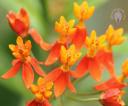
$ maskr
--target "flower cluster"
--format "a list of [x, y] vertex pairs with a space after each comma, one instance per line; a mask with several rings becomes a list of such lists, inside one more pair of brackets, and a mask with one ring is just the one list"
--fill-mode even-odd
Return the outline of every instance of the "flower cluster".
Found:
[[[102, 74], [106, 69], [110, 74], [110, 79], [107, 81], [99, 85], [95, 85], [95, 90], [103, 92], [100, 98], [99, 97], [100, 103], [104, 106], [124, 106], [125, 104], [121, 98], [124, 95], [123, 90], [127, 85], [124, 79], [128, 77], [128, 60], [126, 60], [122, 66], [122, 73], [120, 76], [116, 76], [114, 66], [113, 51], [113, 47], [122, 44], [126, 39], [123, 35], [123, 28], [116, 29], [111, 25], [109, 25], [105, 33], [101, 35], [97, 35], [96, 31], [92, 30], [90, 34], [88, 32], [86, 27], [84, 23], [93, 15], [95, 9], [93, 5], [90, 7], [86, 1], [82, 1], [84, 2], [80, 5], [78, 3], [74, 3], [74, 15], [76, 20], [72, 19], [67, 21], [64, 16], [61, 16], [59, 20], [55, 22], [55, 31], [59, 34], [59, 38], [53, 44], [49, 44], [43, 40], [39, 33], [35, 28], [31, 28], [30, 25], [29, 16], [25, 9], [21, 8], [18, 13], [11, 11], [7, 14], [7, 18], [10, 25], [12, 29], [18, 36], [16, 40], [16, 45], [12, 44], [9, 44], [9, 48], [12, 52], [12, 54], [15, 58], [12, 62], [12, 66], [6, 73], [2, 75], [2, 78], [6, 79], [14, 77], [18, 72], [21, 68], [22, 74], [22, 78], [26, 88], [32, 92], [35, 98], [27, 103], [26, 106], [51, 106], [50, 99], [53, 93], [56, 98], [62, 95], [67, 88], [74, 93], [78, 93], [73, 84], [73, 81], [83, 77], [88, 73], [93, 79], [97, 81], [101, 81]], [[30, 35], [37, 45], [39, 45], [42, 50], [50, 52], [46, 60], [42, 62], [40, 62], [33, 56], [31, 51], [32, 45], [30, 40], [24, 39]], [[48, 67], [58, 61], [59, 62], [59, 66], [55, 68], [48, 73], [43, 70], [40, 65], [46, 66]], [[37, 85], [33, 84], [34, 80], [34, 74], [34, 70], [39, 76], [37, 81]], [[82, 53], [81, 51], [82, 47], [86, 49], [86, 53]]]

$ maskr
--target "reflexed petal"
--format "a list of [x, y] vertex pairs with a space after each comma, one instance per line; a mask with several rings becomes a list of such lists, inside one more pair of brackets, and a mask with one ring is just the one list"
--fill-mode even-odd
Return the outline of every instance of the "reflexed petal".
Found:
[[104, 51], [99, 51], [99, 53], [97, 53], [97, 58], [99, 58], [99, 59], [103, 65], [105, 67], [106, 67], [112, 77], [113, 77], [117, 76], [115, 75], [114, 64], [113, 56], [112, 52]]
[[17, 61], [19, 62], [15, 63], [15, 65], [12, 65], [14, 66], [3, 75], [2, 74], [2, 78], [7, 79], [15, 76], [19, 70], [21, 65], [21, 62]]
[[54, 88], [55, 96], [57, 97], [61, 96], [65, 89], [66, 89], [67, 83], [67, 77], [66, 73], [62, 73], [54, 82]]
[[42, 69], [34, 58], [31, 58], [30, 64], [31, 64], [37, 74], [41, 76], [45, 76], [45, 73]]
[[26, 87], [29, 88], [33, 82], [34, 80], [34, 75], [33, 71], [31, 67], [28, 63], [24, 63], [23, 66], [22, 73], [22, 77]]
[[99, 62], [96, 58], [92, 58], [92, 60], [90, 57], [89, 64], [89, 71], [91, 75], [96, 81], [100, 81], [102, 72], [101, 67]]
[[81, 49], [81, 48], [83, 45], [85, 41], [87, 34], [86, 28], [84, 27], [78, 27], [77, 26], [76, 31], [73, 37], [72, 43], [75, 44], [75, 45], [77, 49]]
[[121, 89], [121, 88], [125, 87], [125, 84], [119, 82], [117, 78], [111, 78], [111, 79], [103, 83], [96, 86], [95, 85], [96, 90], [105, 91], [110, 89], [117, 88]]
[[49, 72], [47, 76], [46, 76], [44, 80], [47, 82], [50, 81], [54, 81], [61, 75], [62, 71], [61, 69], [57, 68], [53, 70], [54, 71]]
[[57, 42], [55, 44], [50, 51], [49, 55], [45, 62], [45, 65], [50, 65], [54, 63], [56, 60], [57, 62], [58, 57], [59, 59], [60, 53], [60, 49], [62, 44], [61, 44]]
[[89, 59], [86, 57], [84, 57], [80, 62], [77, 67], [76, 70], [77, 71], [71, 71], [71, 75], [75, 78], [79, 78], [83, 76], [87, 73], [88, 69], [88, 65]]
[[67, 86], [71, 91], [75, 93], [76, 91], [76, 90], [72, 83], [70, 79], [70, 76], [68, 74], [67, 79]]

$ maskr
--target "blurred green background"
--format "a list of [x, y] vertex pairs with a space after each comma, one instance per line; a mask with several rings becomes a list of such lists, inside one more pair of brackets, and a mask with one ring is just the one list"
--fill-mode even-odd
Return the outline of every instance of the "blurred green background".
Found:
[[[56, 20], [58, 20], [61, 15], [65, 16], [66, 18], [67, 19], [74, 18], [73, 13], [73, 2], [76, 1], [80, 3], [83, 1], [81, 0], [0, 0], [0, 75], [1, 75], [7, 71], [11, 66], [11, 62], [13, 58], [9, 49], [8, 48], [8, 44], [13, 43], [15, 43], [16, 35], [10, 28], [8, 23], [6, 17], [7, 12], [10, 10], [18, 11], [21, 7], [24, 7], [28, 12], [30, 16], [31, 26], [35, 28], [40, 32], [42, 36], [47, 42], [51, 42], [55, 41], [55, 40], [58, 35], [58, 34], [54, 32], [54, 24]], [[116, 28], [120, 27], [124, 27], [125, 36], [127, 36], [128, 28], [128, 0], [88, 0], [88, 1], [90, 5], [94, 5], [96, 8], [95, 12], [92, 18], [86, 22], [86, 25], [88, 29], [89, 34], [91, 30], [95, 29], [99, 35], [103, 34], [110, 23], [111, 24]], [[26, 101], [32, 99], [33, 96], [32, 96], [31, 92], [27, 91], [22, 83], [21, 74], [20, 72], [16, 77], [11, 79], [7, 80], [0, 79], [0, 106], [25, 106]], [[116, 73], [119, 74], [121, 73], [121, 67], [122, 63], [128, 56], [128, 42], [126, 42], [119, 46], [114, 48], [115, 65], [116, 69]], [[90, 102], [87, 103], [83, 102], [73, 101], [65, 95], [73, 95], [67, 91], [60, 101], [60, 99], [52, 101], [53, 106], [99, 106], [101, 105], [97, 102]], [[89, 78], [83, 79], [78, 83], [75, 84], [76, 88], [77, 88], [78, 92], [85, 92], [83, 93], [94, 92], [93, 87], [96, 83], [91, 77], [87, 77]], [[40, 60], [45, 60], [48, 54], [49, 53], [42, 51], [32, 40], [33, 46], [33, 52], [36, 57]], [[113, 18], [112, 20], [113, 11], [119, 8], [122, 10], [122, 20], [118, 24]], [[103, 81], [109, 78], [109, 76], [107, 72], [106, 71], [103, 75], [102, 80]], [[124, 98], [125, 101], [128, 106], [128, 97], [127, 88], [126, 90], [126, 94]], [[49, 66], [48, 70], [52, 69], [57, 65], [54, 65], [50, 67]], [[88, 97], [86, 96], [82, 96], [83, 99]], [[48, 68], [44, 67], [42, 68], [46, 69]]]

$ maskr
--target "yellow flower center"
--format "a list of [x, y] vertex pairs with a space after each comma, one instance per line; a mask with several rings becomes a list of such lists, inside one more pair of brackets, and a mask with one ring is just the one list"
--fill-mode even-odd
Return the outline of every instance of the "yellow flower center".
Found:
[[104, 43], [105, 39], [105, 36], [102, 36], [98, 37], [100, 38], [96, 37], [96, 31], [93, 30], [91, 33], [90, 37], [91, 38], [87, 37], [85, 43], [87, 47], [87, 55], [90, 57], [94, 57], [95, 55], [98, 51], [99, 50], [105, 47]]
[[27, 60], [25, 59], [29, 57], [31, 49], [32, 45], [31, 47], [31, 42], [29, 40], [24, 43], [26, 44], [23, 43], [23, 39], [19, 36], [18, 36], [16, 41], [17, 43], [17, 45], [11, 44], [10, 43], [9, 47], [12, 52], [12, 54], [14, 57], [23, 61]]
[[60, 60], [63, 65], [61, 67], [64, 71], [68, 71], [70, 67], [74, 64], [75, 64], [76, 61], [80, 58], [81, 54], [79, 51], [78, 53], [75, 47], [75, 45], [71, 45], [68, 50], [67, 48], [66, 50], [66, 47], [65, 46], [61, 46], [60, 55]]
[[39, 76], [37, 83], [37, 85], [33, 85], [35, 84], [31, 85], [31, 88], [30, 88], [32, 92], [35, 96], [36, 98], [36, 100], [41, 102], [47, 99], [48, 99], [52, 96], [52, 92], [53, 82], [49, 82], [45, 83], [44, 79], [40, 77]]

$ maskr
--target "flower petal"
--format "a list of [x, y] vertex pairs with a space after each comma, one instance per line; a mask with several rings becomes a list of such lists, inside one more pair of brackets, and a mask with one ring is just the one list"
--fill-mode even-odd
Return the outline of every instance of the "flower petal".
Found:
[[54, 82], [54, 92], [56, 97], [57, 97], [61, 96], [65, 89], [66, 89], [67, 83], [67, 78], [66, 73], [62, 73]]
[[70, 90], [71, 91], [74, 93], [76, 92], [76, 90], [72, 83], [71, 84], [70, 75], [69, 77], [70, 73], [67, 77], [67, 86]]
[[41, 35], [37, 32], [38, 31], [34, 29], [31, 29], [30, 28], [29, 33], [35, 42], [39, 45], [40, 45], [40, 46], [42, 49], [47, 51], [52, 48], [52, 45], [45, 42], [44, 41], [42, 37], [41, 39]]
[[115, 75], [114, 64], [113, 56], [112, 52], [104, 51], [98, 51], [100, 52], [96, 54], [98, 55], [97, 58], [99, 58], [101, 62], [103, 65], [104, 66], [105, 66], [111, 75], [113, 77], [117, 76]]
[[75, 44], [75, 45], [77, 49], [81, 49], [81, 48], [83, 45], [85, 41], [86, 37], [87, 34], [86, 29], [85, 27], [76, 27], [76, 31], [73, 37], [72, 43]]
[[101, 67], [101, 66], [98, 60], [97, 60], [95, 57], [91, 59], [90, 57], [89, 64], [89, 71], [91, 75], [96, 81], [100, 81], [102, 72]]
[[109, 90], [110, 89], [117, 88], [121, 89], [121, 88], [125, 87], [125, 84], [119, 82], [117, 78], [111, 78], [111, 79], [103, 83], [96, 86], [95, 85], [96, 90], [103, 91]]
[[6, 79], [11, 78], [15, 76], [19, 70], [21, 65], [21, 62], [19, 60], [16, 64], [15, 62], [15, 66], [14, 64], [13, 67], [7, 71], [3, 76], [2, 74], [2, 78]]
[[22, 73], [22, 77], [26, 87], [29, 88], [33, 82], [34, 80], [34, 75], [33, 71], [31, 67], [28, 63], [24, 63], [23, 66]]
[[83, 57], [83, 58], [78, 65], [76, 69], [76, 71], [70, 71], [71, 75], [75, 78], [79, 78], [83, 76], [87, 73], [88, 69], [88, 64], [89, 60], [88, 57], [84, 56], [86, 57]]
[[45, 62], [45, 65], [50, 65], [54, 63], [56, 60], [57, 62], [58, 57], [59, 59], [60, 53], [60, 49], [62, 44], [61, 44], [57, 42], [56, 42], [54, 46], [52, 48], [50, 52], [48, 57]]
[[38, 64], [36, 60], [33, 58], [31, 58], [30, 64], [32, 65], [36, 73], [41, 76], [45, 76], [45, 73]]
[[44, 80], [46, 81], [44, 82], [53, 81], [54, 81], [61, 75], [62, 71], [61, 69], [57, 68], [53, 70], [54, 71], [49, 72], [47, 76], [45, 76]]

